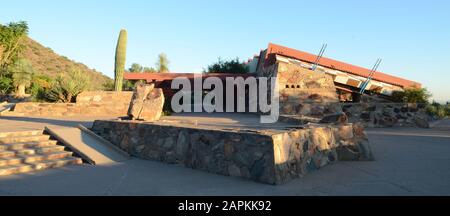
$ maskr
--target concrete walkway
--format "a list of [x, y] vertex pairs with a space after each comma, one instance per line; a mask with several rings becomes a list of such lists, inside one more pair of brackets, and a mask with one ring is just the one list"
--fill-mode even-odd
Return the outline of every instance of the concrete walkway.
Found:
[[[312, 173], [304, 177], [279, 186], [266, 185], [243, 179], [212, 174], [179, 166], [144, 160], [134, 159], [111, 166], [93, 166], [89, 165], [71, 166], [34, 173], [0, 177], [0, 195], [450, 195], [450, 120], [446, 120], [437, 124], [431, 129], [404, 128], [370, 129], [368, 132], [376, 160], [372, 162], [339, 162]], [[92, 119], [73, 120], [69, 118], [63, 119], [41, 119], [21, 117], [0, 117], [0, 131], [4, 130], [35, 127], [51, 123], [64, 126], [75, 126], [79, 123], [90, 126]]]
[[123, 162], [130, 159], [129, 155], [113, 144], [85, 128], [85, 130], [81, 130], [80, 128], [72, 127], [59, 127], [47, 126], [46, 130], [49, 134], [62, 143], [72, 151], [76, 153], [86, 160], [91, 164], [98, 165], [106, 165], [113, 164], [119, 162]]
[[20, 131], [33, 130], [37, 130], [44, 129], [45, 126], [70, 127], [77, 127], [78, 124], [81, 124], [87, 127], [91, 127], [93, 121], [97, 119], [109, 119], [114, 118], [110, 116], [96, 117], [38, 117], [16, 116], [0, 116], [0, 132]]

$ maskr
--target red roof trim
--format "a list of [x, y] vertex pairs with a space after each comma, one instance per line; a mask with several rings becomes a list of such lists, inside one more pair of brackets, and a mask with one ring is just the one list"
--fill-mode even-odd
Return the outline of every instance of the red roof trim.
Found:
[[[317, 57], [316, 55], [275, 44], [269, 43], [266, 55], [266, 61], [270, 61], [270, 55], [276, 54], [300, 60], [305, 61], [310, 63], [314, 63]], [[328, 58], [322, 57], [318, 64], [325, 67], [342, 71], [367, 78], [370, 72], [369, 69], [364, 68]], [[408, 80], [398, 77], [390, 75], [378, 71], [374, 74], [373, 79], [379, 81], [402, 87], [412, 87], [414, 86], [419, 87], [422, 85], [417, 82]]]
[[193, 79], [196, 76], [202, 75], [203, 78], [212, 77], [218, 77], [222, 79], [224, 79], [227, 77], [241, 77], [246, 78], [251, 76], [255, 76], [252, 74], [243, 74], [221, 73], [169, 73], [135, 73], [125, 72], [124, 75], [124, 79], [127, 80], [146, 80], [147, 82], [158, 81], [172, 80], [178, 77], [185, 77], [189, 79]]

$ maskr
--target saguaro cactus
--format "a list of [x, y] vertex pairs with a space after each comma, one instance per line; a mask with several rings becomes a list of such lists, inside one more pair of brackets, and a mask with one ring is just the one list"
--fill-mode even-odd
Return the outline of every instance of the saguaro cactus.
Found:
[[127, 32], [124, 28], [120, 32], [116, 48], [115, 61], [115, 91], [122, 91], [123, 75], [125, 66], [126, 56], [127, 33]]

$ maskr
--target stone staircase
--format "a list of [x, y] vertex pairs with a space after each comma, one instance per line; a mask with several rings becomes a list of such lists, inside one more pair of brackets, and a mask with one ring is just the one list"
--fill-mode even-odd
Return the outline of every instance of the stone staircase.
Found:
[[44, 130], [35, 130], [31, 131], [0, 132], [0, 176], [35, 171], [64, 166], [70, 164], [82, 164], [82, 159], [77, 157], [73, 156], [73, 152], [64, 150], [66, 146], [58, 145], [58, 141], [52, 140], [50, 135], [44, 134]]

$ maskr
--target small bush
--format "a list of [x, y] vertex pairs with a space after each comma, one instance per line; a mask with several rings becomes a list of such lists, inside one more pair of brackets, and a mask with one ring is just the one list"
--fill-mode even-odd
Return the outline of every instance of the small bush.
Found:
[[446, 116], [449, 117], [450, 117], [450, 103], [447, 103], [445, 107]]
[[72, 72], [67, 75], [59, 74], [52, 84], [51, 88], [46, 92], [46, 99], [50, 101], [59, 102], [73, 102], [78, 94], [87, 89], [89, 85], [90, 81], [88, 76], [83, 72], [79, 70], [74, 70], [73, 68]]
[[436, 102], [433, 102], [433, 103], [427, 106], [426, 108], [426, 112], [430, 115], [441, 119], [446, 117], [450, 117], [450, 106], [449, 104], [443, 105]]
[[31, 95], [32, 101], [40, 102], [43, 101], [47, 101], [46, 94], [46, 93], [48, 90], [49, 89], [42, 88], [39, 84], [35, 83], [32, 83], [31, 87], [28, 89], [28, 93]]
[[106, 81], [108, 82], [103, 83], [102, 88], [104, 91], [113, 91], [114, 89], [114, 81], [110, 80]]
[[124, 80], [122, 86], [123, 84], [123, 91], [130, 91], [134, 90], [135, 84], [135, 82], [127, 80]]
[[13, 91], [14, 89], [12, 77], [9, 75], [0, 75], [0, 94], [7, 94]]
[[413, 87], [411, 88], [407, 88], [403, 90], [405, 91], [394, 91], [391, 96], [391, 97], [394, 102], [411, 103], [428, 103], [428, 101], [431, 96], [431, 95], [426, 88], [419, 88]]
[[[135, 85], [135, 81], [124, 80], [122, 84], [123, 88], [122, 86], [123, 91], [130, 91], [134, 90]], [[114, 91], [114, 81], [110, 80], [110, 81], [105, 82], [102, 87], [103, 90], [108, 91]]]
[[37, 75], [33, 77], [31, 86], [28, 93], [32, 96], [32, 100], [35, 101], [45, 101], [47, 100], [46, 96], [46, 92], [51, 88], [52, 83], [52, 79], [49, 77], [45, 75]]

